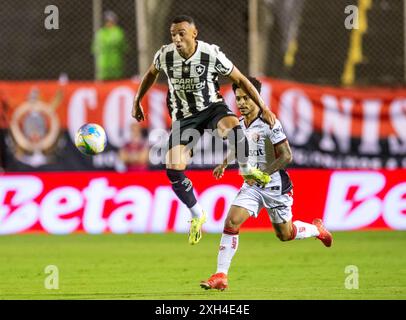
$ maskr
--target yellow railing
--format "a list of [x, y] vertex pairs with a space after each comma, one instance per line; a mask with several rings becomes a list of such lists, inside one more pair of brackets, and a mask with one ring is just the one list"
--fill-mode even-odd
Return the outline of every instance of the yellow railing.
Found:
[[344, 69], [341, 79], [343, 85], [353, 85], [355, 78], [355, 66], [363, 61], [362, 39], [364, 34], [368, 29], [367, 12], [372, 5], [372, 0], [359, 0], [358, 11], [358, 28], [352, 29], [350, 37], [350, 45], [349, 45], [347, 58]]

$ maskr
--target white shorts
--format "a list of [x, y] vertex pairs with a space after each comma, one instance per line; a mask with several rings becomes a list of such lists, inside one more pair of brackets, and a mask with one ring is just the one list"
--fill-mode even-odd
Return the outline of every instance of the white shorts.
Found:
[[293, 190], [285, 194], [280, 195], [280, 189], [274, 191], [271, 187], [263, 189], [256, 186], [251, 186], [244, 184], [238, 193], [232, 204], [232, 205], [242, 207], [248, 210], [250, 216], [257, 217], [261, 209], [265, 207], [272, 223], [278, 224], [287, 222], [292, 219]]

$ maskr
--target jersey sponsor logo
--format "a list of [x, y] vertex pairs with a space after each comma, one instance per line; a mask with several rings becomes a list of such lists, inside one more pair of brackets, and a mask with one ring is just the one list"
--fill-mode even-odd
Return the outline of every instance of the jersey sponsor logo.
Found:
[[191, 180], [187, 178], [186, 178], [182, 181], [182, 185], [187, 189], [184, 191], [189, 192], [191, 190], [193, 185], [192, 184]]
[[282, 127], [278, 127], [273, 129], [272, 130], [275, 135], [279, 135], [284, 133], [283, 129]]
[[200, 81], [200, 79], [196, 77], [193, 78], [180, 78], [182, 79], [173, 78], [172, 77], [171, 82], [175, 90], [195, 91], [199, 91], [203, 89], [206, 83], [206, 80]]
[[175, 67], [172, 66], [168, 68], [170, 69], [168, 70], [176, 72], [180, 72], [182, 67], [179, 67], [181, 66]]
[[274, 137], [274, 139], [280, 139], [285, 137], [284, 132], [282, 127], [278, 127], [273, 129], [272, 130]]
[[265, 154], [264, 150], [262, 149], [258, 149], [256, 150], [249, 150], [249, 156], [264, 156]]
[[277, 134], [280, 133], [281, 129], [280, 126], [279, 128], [275, 128], [273, 129], [273, 133]]
[[219, 73], [224, 74], [228, 73], [229, 71], [229, 69], [228, 69], [220, 63], [218, 63], [215, 67], [215, 68]]

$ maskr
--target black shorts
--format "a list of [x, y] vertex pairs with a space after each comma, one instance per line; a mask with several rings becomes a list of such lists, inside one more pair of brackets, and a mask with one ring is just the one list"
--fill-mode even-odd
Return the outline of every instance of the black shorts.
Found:
[[227, 105], [222, 102], [212, 104], [206, 109], [184, 119], [176, 121], [172, 124], [172, 130], [169, 139], [169, 149], [177, 145], [189, 145], [190, 149], [193, 148], [206, 129], [216, 130], [218, 122], [223, 118], [227, 116], [234, 116], [238, 118], [228, 107]]

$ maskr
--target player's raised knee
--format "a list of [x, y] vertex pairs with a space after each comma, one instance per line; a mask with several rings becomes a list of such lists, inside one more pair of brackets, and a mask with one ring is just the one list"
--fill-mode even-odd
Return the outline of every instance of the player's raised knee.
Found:
[[240, 231], [239, 230], [241, 223], [241, 219], [236, 217], [227, 217], [225, 221], [224, 227], [228, 229], [232, 229], [238, 231]]

